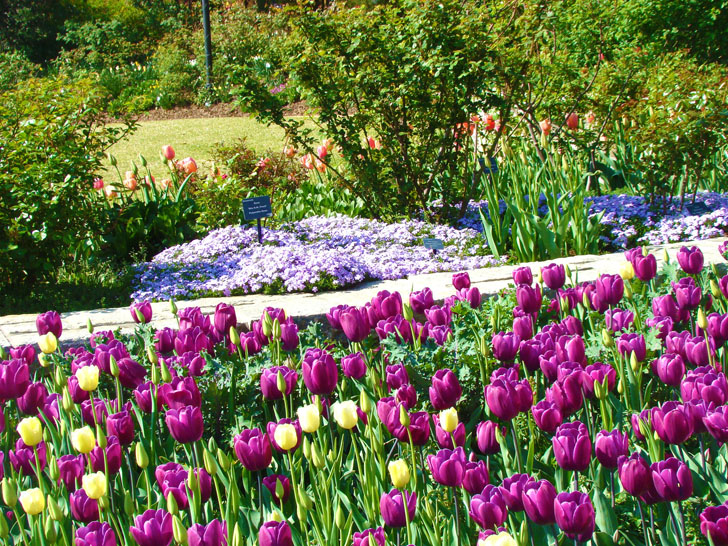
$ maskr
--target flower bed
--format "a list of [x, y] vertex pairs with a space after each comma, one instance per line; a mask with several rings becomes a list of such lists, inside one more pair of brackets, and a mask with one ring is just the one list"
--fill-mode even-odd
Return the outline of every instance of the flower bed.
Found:
[[[316, 291], [322, 288], [337, 288], [375, 279], [399, 279], [413, 274], [487, 267], [500, 262], [487, 254], [486, 243], [475, 230], [456, 229], [413, 221], [388, 224], [378, 221], [340, 216], [313, 217], [275, 229], [264, 229], [264, 245], [257, 244], [257, 229], [233, 226], [213, 231], [205, 238], [170, 248], [157, 255], [151, 262], [139, 266], [138, 289], [132, 296], [135, 300], [247, 294], [263, 291], [271, 292]], [[436, 237], [443, 241], [445, 248], [436, 254], [422, 246], [423, 237]]]
[[657, 276], [655, 257], [638, 250], [627, 252], [623, 276], [603, 275], [593, 283], [574, 284], [567, 269], [554, 263], [542, 269], [536, 283], [531, 269], [515, 268], [513, 287], [484, 302], [465, 273], [452, 277], [457, 292], [438, 307], [428, 289], [405, 296], [382, 292], [363, 307], [336, 306], [327, 317], [338, 338], [333, 340], [314, 324], [302, 332], [282, 309], [268, 309], [247, 333], [237, 332], [235, 309], [221, 302], [211, 317], [194, 307], [178, 310], [179, 328], [152, 329], [150, 303], [133, 304], [130, 310], [139, 327], [132, 336], [95, 332], [86, 346], [59, 351], [62, 321], [53, 311], [37, 317], [40, 353], [30, 346], [12, 348], [7, 360], [0, 361], [0, 473], [2, 485], [0, 536], [8, 544], [99, 546], [240, 545], [281, 546], [320, 544], [384, 545], [393, 543], [498, 546], [569, 543], [674, 545], [704, 543], [728, 545], [728, 504], [724, 504], [728, 455], [728, 381], [723, 371], [728, 360], [728, 275], [718, 279], [697, 248], [685, 249]]

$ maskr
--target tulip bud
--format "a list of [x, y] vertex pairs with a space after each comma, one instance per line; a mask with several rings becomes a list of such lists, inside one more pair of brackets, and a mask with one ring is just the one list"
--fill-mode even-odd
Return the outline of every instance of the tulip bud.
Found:
[[708, 326], [707, 318], [703, 309], [699, 307], [697, 318], [697, 323], [699, 327], [703, 330], [707, 330]]
[[479, 346], [480, 344], [480, 351], [482, 355], [484, 358], [488, 358], [491, 354], [489, 345], [488, 344], [487, 338], [485, 335], [481, 336]]
[[663, 248], [663, 262], [664, 260], [665, 264], [669, 264], [670, 262], [670, 258], [666, 248]]
[[147, 166], [147, 161], [144, 156], [140, 153], [139, 154], [139, 159], [142, 166], [145, 167]]
[[307, 436], [303, 438], [302, 448], [304, 456], [307, 460], [309, 460], [311, 456], [311, 444]]
[[211, 453], [206, 449], [204, 449], [203, 454], [203, 464], [205, 469], [210, 475], [214, 477], [217, 473], [217, 466]]
[[283, 375], [280, 369], [277, 373], [276, 380], [278, 390], [282, 393], [286, 392], [287, 385]]
[[48, 460], [48, 465], [47, 467], [49, 476], [54, 483], [60, 478], [60, 473], [55, 456], [51, 456]]
[[410, 305], [406, 302], [404, 302], [403, 305], [403, 309], [402, 314], [404, 319], [409, 322], [413, 319], [414, 314], [412, 309]]
[[400, 411], [399, 420], [401, 425], [405, 427], [409, 427], [410, 425], [410, 418], [408, 413], [404, 406], [405, 405], [400, 405]]
[[594, 393], [595, 397], [599, 400], [601, 400], [605, 399], [605, 395], [601, 382], [597, 381], [594, 381]]
[[188, 542], [187, 534], [187, 530], [180, 518], [176, 515], [174, 515], [172, 520], [173, 526], [173, 536], [175, 542], [181, 545], [186, 546]]
[[107, 445], [107, 438], [104, 430], [101, 425], [97, 425], [95, 433], [96, 433], [96, 442], [100, 448], [105, 449]]
[[319, 450], [316, 444], [313, 444], [312, 449], [311, 455], [312, 461], [314, 465], [317, 469], [322, 469], [325, 465], [325, 460]]
[[97, 498], [98, 502], [99, 509], [103, 511], [107, 510], [110, 506], [110, 501], [108, 496], [104, 495], [98, 499]]
[[710, 282], [711, 293], [713, 297], [717, 299], [722, 297], [722, 292], [721, 292], [718, 284], [713, 278]]
[[62, 405], [63, 409], [67, 412], [71, 412], [75, 405], [71, 397], [67, 387], [64, 387], [62, 397]]
[[227, 472], [231, 465], [230, 459], [228, 457], [222, 449], [218, 448], [216, 454], [216, 458], [218, 463], [223, 471]]
[[173, 515], [177, 515], [179, 510], [178, 509], [178, 505], [175, 499], [173, 493], [169, 492], [166, 499], [167, 509], [168, 512]]
[[51, 518], [45, 518], [44, 525], [44, 535], [48, 543], [53, 544], [55, 543], [58, 537], [58, 533], [56, 527], [55, 521]]
[[7, 539], [9, 535], [9, 530], [6, 518], [4, 517], [0, 517], [0, 539], [7, 540]]
[[212, 453], [217, 451], [217, 445], [214, 438], [210, 437], [209, 441], [208, 439], [207, 449]]
[[87, 330], [89, 334], [93, 334], [94, 330], [94, 327], [92, 322], [90, 318], [88, 318], [87, 321]]
[[367, 414], [371, 411], [372, 407], [371, 401], [369, 397], [363, 389], [360, 393], [360, 399], [359, 404], [360, 408], [363, 412]]
[[617, 390], [620, 395], [624, 393], [624, 388], [621, 378], [618, 382], [617, 386]]
[[169, 302], [170, 306], [170, 310], [172, 314], [172, 315], [177, 316], [178, 309], [176, 304], [174, 300], [170, 298]]
[[151, 379], [152, 383], [156, 386], [160, 383], [160, 377], [158, 365], [154, 364], [151, 367]]
[[341, 530], [346, 523], [346, 516], [340, 504], [338, 504], [335, 515], [335, 523], [337, 528]]
[[633, 372], [637, 373], [640, 369], [640, 365], [637, 359], [636, 354], [633, 350], [630, 356], [630, 365], [633, 371]]
[[3, 346], [1, 344], [0, 347], [0, 360], [6, 360], [8, 359], [8, 355]]
[[280, 499], [283, 498], [285, 492], [284, 487], [282, 481], [278, 478], [276, 478], [275, 491], [276, 497]]
[[279, 522], [283, 521], [283, 517], [281, 513], [277, 510], [274, 510], [271, 514], [269, 520], [267, 521], [272, 521]]
[[272, 325], [271, 333], [272, 335], [272, 339], [277, 340], [281, 339], [281, 329], [280, 322], [277, 317], [273, 322]]
[[229, 336], [231, 341], [233, 345], [238, 346], [240, 345], [240, 337], [238, 332], [235, 326], [231, 326], [229, 332]]
[[160, 365], [161, 377], [161, 378], [164, 383], [168, 383], [172, 381], [172, 377], [170, 372], [167, 366], [165, 365]]
[[233, 531], [232, 536], [232, 540], [230, 546], [244, 546], [245, 542], [241, 531], [238, 523], [236, 521]]
[[191, 466], [188, 472], [187, 485], [190, 490], [196, 493], [199, 492], [199, 480], [194, 470]]
[[59, 390], [66, 386], [67, 386], [67, 379], [61, 367], [59, 366], [55, 368], [54, 377], [54, 381], [56, 386]]
[[[47, 507], [50, 518], [54, 520], [59, 522], [63, 520], [65, 516], [62, 510], [52, 495], [47, 495]], [[57, 479], [55, 477], [54, 481]]]
[[307, 511], [305, 507], [301, 504], [297, 504], [296, 510], [297, 516], [300, 521], [306, 521], [307, 515]]
[[560, 309], [565, 312], [568, 311], [569, 307], [569, 299], [565, 296], [560, 296], [559, 301], [560, 305]]
[[117, 165], [117, 161], [114, 155], [110, 154], [112, 153], [107, 153], [107, 158], [111, 165], [111, 166], [115, 167]]
[[124, 504], [123, 502], [124, 513], [128, 516], [133, 515], [135, 511], [135, 507], [133, 498], [131, 494], [127, 491], [124, 496]]
[[138, 441], [135, 448], [135, 457], [136, 463], [141, 469], [145, 469], [149, 464], [149, 458], [147, 453], [142, 443]]
[[568, 264], [564, 264], [564, 271], [567, 278], [571, 279], [572, 275], [571, 269], [570, 268]]
[[113, 377], [118, 379], [120, 375], [120, 370], [116, 361], [116, 360], [113, 355], [110, 358], [109, 367], [110, 365], [110, 372]]
[[582, 304], [585, 308], [589, 309], [591, 305], [591, 304], [588, 293], [585, 291], [582, 295]]
[[18, 499], [17, 484], [12, 478], [6, 477], [3, 478], [1, 487], [2, 491], [2, 496], [4, 504], [11, 508], [15, 508]]
[[159, 360], [158, 356], [156, 352], [153, 347], [149, 346], [148, 346], [146, 351], [147, 353], [147, 357], [150, 362], [152, 366], [156, 366], [158, 364]]
[[606, 329], [602, 329], [602, 341], [603, 345], [607, 348], [612, 348], [614, 345], [614, 341], [612, 335], [610, 331]]
[[493, 314], [490, 319], [491, 329], [491, 330], [496, 331], [497, 331], [497, 320], [495, 314]]
[[271, 337], [272, 327], [272, 320], [270, 316], [266, 310], [263, 315], [262, 324], [262, 331], [265, 337]]
[[624, 281], [624, 296], [628, 299], [632, 299], [633, 292], [631, 286], [631, 285], [628, 281]]

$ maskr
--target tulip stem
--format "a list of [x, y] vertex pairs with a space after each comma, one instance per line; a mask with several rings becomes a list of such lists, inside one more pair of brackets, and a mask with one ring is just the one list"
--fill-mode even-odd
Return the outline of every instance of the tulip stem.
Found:
[[412, 439], [412, 435], [409, 427], [407, 427], [408, 436], [410, 448], [411, 455], [412, 471], [412, 475], [414, 482], [414, 491], [417, 492], [417, 470], [415, 454], [414, 447]]
[[18, 523], [19, 533], [24, 545], [28, 546], [28, 543], [26, 538], [25, 531], [21, 525], [20, 526], [21, 516], [18, 509], [17, 505], [13, 508], [13, 512], [15, 516], [15, 519]]
[[681, 529], [683, 538], [683, 542], [684, 544], [688, 544], [685, 521], [684, 513], [682, 503], [682, 501], [678, 501], [678, 506], [680, 518]]
[[647, 529], [647, 526], [642, 508], [642, 502], [637, 500], [638, 509], [642, 524], [642, 529], [645, 542], [646, 545], [651, 544], [651, 540], [649, 540], [649, 533]]
[[515, 447], [516, 456], [519, 473], [523, 473], [522, 467], [521, 452], [515, 423], [512, 419], [511, 426]]
[[[405, 489], [400, 489], [403, 500], [404, 510], [406, 523], [408, 542], [410, 545], [414, 545], [414, 542], [412, 534], [410, 517], [409, 516], [408, 501], [407, 503], [406, 493]], [[398, 534], [398, 541], [399, 539], [399, 532]]]
[[455, 488], [451, 488], [452, 492], [453, 502], [455, 506], [456, 527], [457, 543], [458, 546], [461, 546], [460, 526], [459, 507], [459, 502], [456, 496], [455, 492]]

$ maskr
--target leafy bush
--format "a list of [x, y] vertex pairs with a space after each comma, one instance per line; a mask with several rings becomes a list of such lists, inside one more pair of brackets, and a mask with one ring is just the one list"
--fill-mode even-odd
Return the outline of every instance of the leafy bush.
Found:
[[18, 51], [14, 51], [4, 52], [0, 51], [0, 92], [11, 90], [20, 82], [29, 78], [38, 76], [40, 71], [39, 66], [33, 63], [26, 57]]
[[90, 197], [94, 174], [99, 168], [104, 151], [133, 126], [129, 123], [120, 128], [104, 125], [103, 105], [106, 98], [90, 80], [46, 79], [31, 78], [12, 90], [0, 94], [0, 172], [0, 284], [52, 275], [55, 268], [76, 255], [87, 255], [99, 226], [99, 212]]

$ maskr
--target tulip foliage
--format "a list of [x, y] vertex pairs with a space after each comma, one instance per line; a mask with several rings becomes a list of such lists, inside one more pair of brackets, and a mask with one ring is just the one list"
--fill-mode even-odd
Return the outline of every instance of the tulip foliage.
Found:
[[569, 268], [554, 263], [536, 273], [522, 266], [513, 270], [514, 286], [485, 301], [466, 273], [453, 275], [454, 295], [436, 303], [429, 288], [403, 296], [383, 291], [362, 307], [336, 306], [327, 314], [328, 333], [317, 323], [301, 331], [284, 310], [268, 308], [249, 330], [240, 332], [234, 308], [221, 302], [211, 317], [196, 308], [175, 309], [179, 327], [154, 330], [151, 306], [141, 301], [129, 309], [138, 326], [133, 335], [95, 331], [83, 346], [63, 347], [63, 323], [54, 311], [38, 316], [41, 353], [31, 346], [13, 347], [0, 363], [0, 475], [3, 479], [0, 536], [4, 544], [102, 546], [133, 543], [140, 546], [201, 545], [447, 544], [512, 545], [573, 543], [672, 545], [699, 543], [728, 544], [728, 449], [728, 382], [724, 373], [728, 335], [728, 275], [719, 279], [717, 266], [706, 267], [698, 248], [685, 248], [657, 274], [652, 255], [641, 249], [628, 250], [621, 275], [601, 275], [595, 282], [581, 283]]

